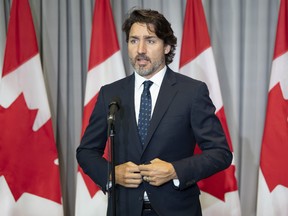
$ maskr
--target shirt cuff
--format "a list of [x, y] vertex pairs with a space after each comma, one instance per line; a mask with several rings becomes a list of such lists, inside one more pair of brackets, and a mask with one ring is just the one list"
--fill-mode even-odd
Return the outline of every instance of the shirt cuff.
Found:
[[179, 187], [180, 186], [180, 182], [179, 179], [173, 179], [173, 182], [174, 186]]

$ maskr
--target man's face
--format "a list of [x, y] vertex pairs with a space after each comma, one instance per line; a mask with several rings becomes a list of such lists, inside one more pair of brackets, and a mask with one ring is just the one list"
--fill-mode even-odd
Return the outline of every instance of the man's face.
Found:
[[131, 64], [136, 72], [140, 75], [146, 78], [151, 78], [155, 74], [161, 70], [165, 65], [165, 54], [169, 53], [171, 47], [168, 45], [165, 46], [163, 40], [157, 37], [153, 30], [154, 30], [153, 26], [150, 26], [152, 31], [148, 29], [146, 24], [140, 23], [134, 23], [130, 30], [128, 44], [128, 53]]

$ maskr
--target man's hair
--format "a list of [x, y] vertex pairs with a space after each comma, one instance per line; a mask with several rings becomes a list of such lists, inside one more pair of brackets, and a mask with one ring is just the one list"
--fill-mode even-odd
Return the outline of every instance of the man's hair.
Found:
[[[128, 17], [124, 22], [122, 26], [122, 30], [126, 33], [126, 42], [128, 42], [129, 38], [129, 33], [131, 28], [134, 23], [142, 23], [146, 24], [148, 29], [152, 32], [154, 32], [157, 36], [159, 38], [163, 40], [165, 45], [170, 45], [171, 49], [169, 53], [165, 55], [165, 61], [167, 65], [171, 63], [172, 62], [175, 55], [175, 51], [177, 42], [177, 38], [175, 36], [170, 24], [164, 16], [157, 11], [149, 9], [136, 9], [131, 12]], [[154, 26], [154, 30], [150, 28]]]

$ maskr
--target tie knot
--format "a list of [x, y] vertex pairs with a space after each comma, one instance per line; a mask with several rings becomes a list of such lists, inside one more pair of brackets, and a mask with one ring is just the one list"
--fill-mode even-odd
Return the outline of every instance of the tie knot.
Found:
[[149, 91], [150, 87], [152, 86], [153, 82], [149, 80], [143, 82], [144, 88], [143, 92], [144, 91]]

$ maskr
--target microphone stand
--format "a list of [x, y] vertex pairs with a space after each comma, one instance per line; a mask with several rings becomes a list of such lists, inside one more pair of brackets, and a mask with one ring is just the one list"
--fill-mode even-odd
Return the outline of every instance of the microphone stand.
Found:
[[[111, 194], [108, 195], [111, 195], [112, 196], [111, 201], [112, 212], [112, 216], [116, 216], [116, 198], [115, 179], [115, 147], [114, 142], [115, 130], [114, 126], [115, 118], [115, 114], [118, 110], [120, 107], [120, 98], [116, 97], [115, 97], [109, 105], [109, 112], [107, 120], [108, 122], [108, 137], [110, 137], [110, 147], [111, 173], [112, 183]], [[110, 175], [108, 171], [108, 180]], [[108, 194], [110, 192], [110, 190], [108, 190]]]
[[[108, 135], [110, 139], [110, 153], [111, 167], [111, 171], [112, 185], [110, 194], [112, 197], [112, 201], [111, 199], [112, 205], [112, 216], [116, 216], [116, 198], [115, 181], [115, 158], [114, 158], [115, 153], [114, 136], [115, 134], [114, 121], [112, 121], [108, 124]], [[114, 120], [114, 118], [112, 119]], [[110, 191], [109, 189], [108, 191]]]

